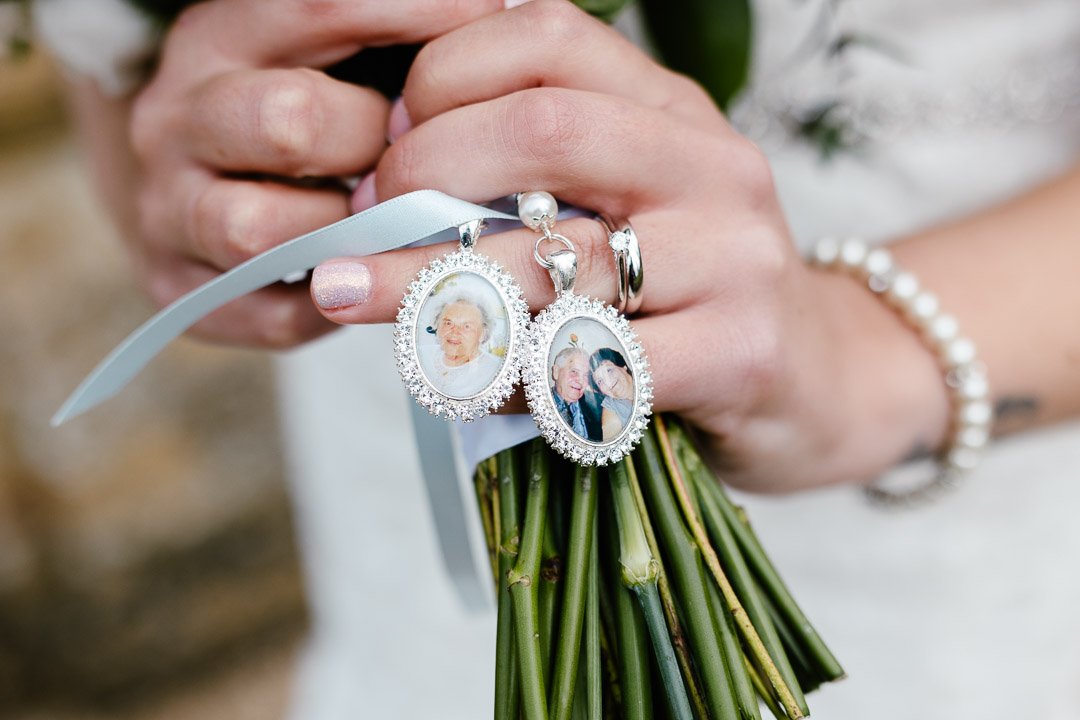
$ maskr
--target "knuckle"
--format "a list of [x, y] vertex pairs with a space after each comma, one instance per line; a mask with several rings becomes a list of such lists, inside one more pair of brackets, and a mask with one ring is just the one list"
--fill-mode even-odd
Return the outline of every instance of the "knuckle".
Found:
[[589, 220], [581, 222], [581, 228], [574, 227], [574, 235], [579, 267], [579, 276], [585, 278], [595, 278], [599, 284], [595, 289], [599, 297], [614, 297], [617, 287], [615, 283], [614, 260], [608, 241], [608, 233], [598, 221]]
[[394, 143], [387, 149], [379, 163], [376, 176], [378, 188], [385, 190], [379, 193], [380, 197], [387, 197], [423, 188], [424, 167], [426, 162], [426, 156], [419, 144], [407, 135]]
[[152, 264], [142, 278], [142, 288], [144, 292], [158, 309], [166, 307], [183, 294], [176, 273], [173, 267], [169, 265], [163, 265], [160, 261]]
[[553, 163], [574, 161], [587, 138], [587, 129], [579, 109], [568, 95], [556, 89], [541, 88], [517, 93], [509, 108], [507, 145], [509, 150], [514, 156], [532, 160]]
[[412, 63], [407, 80], [407, 90], [402, 94], [407, 94], [410, 100], [418, 98], [422, 100], [426, 95], [434, 90], [445, 91], [445, 81], [444, 68], [451, 68], [455, 65], [453, 58], [447, 56], [446, 42], [438, 38], [423, 46]]
[[525, 6], [533, 37], [544, 43], [560, 47], [571, 44], [582, 35], [584, 27], [584, 21], [588, 16], [568, 0], [534, 0]]
[[255, 256], [261, 250], [257, 245], [260, 219], [263, 215], [260, 202], [254, 197], [239, 198], [235, 193], [222, 192], [220, 188], [211, 185], [204, 189], [195, 201], [190, 214], [190, 234], [194, 249], [204, 258], [213, 262], [231, 267]]
[[213, 13], [213, 8], [209, 7], [211, 3], [192, 3], [182, 10], [173, 23], [173, 29], [171, 34], [187, 31], [197, 31], [194, 29], [203, 24], [206, 18], [210, 17]]
[[315, 314], [307, 300], [292, 298], [288, 300], [276, 302], [266, 308], [262, 318], [263, 322], [261, 329], [261, 343], [265, 348], [282, 350], [294, 347], [317, 335], [319, 326], [310, 321]]
[[149, 85], [146, 90], [138, 95], [132, 106], [128, 128], [129, 140], [133, 152], [138, 159], [145, 162], [154, 157], [159, 147], [160, 128], [162, 123], [162, 108], [153, 84]]
[[314, 79], [307, 70], [278, 72], [257, 94], [255, 101], [254, 116], [256, 143], [288, 172], [302, 174], [314, 151], [319, 132], [320, 118]]
[[733, 161], [732, 166], [738, 175], [741, 184], [755, 208], [761, 208], [773, 203], [775, 199], [775, 191], [774, 180], [771, 167], [766, 156], [756, 144], [739, 135], [733, 147]]
[[678, 106], [685, 106], [689, 108], [706, 107], [715, 108], [715, 104], [712, 98], [704, 88], [696, 81], [685, 75], [667, 70], [669, 83], [671, 90], [671, 98], [667, 106], [671, 107]]
[[753, 313], [749, 322], [742, 323], [734, 338], [736, 346], [734, 365], [731, 369], [738, 384], [745, 391], [745, 399], [751, 404], [756, 404], [771, 396], [783, 376], [785, 353], [778, 313], [765, 310]]
[[348, 8], [339, 0], [293, 0], [297, 10], [303, 17], [315, 19], [334, 20], [339, 19]]

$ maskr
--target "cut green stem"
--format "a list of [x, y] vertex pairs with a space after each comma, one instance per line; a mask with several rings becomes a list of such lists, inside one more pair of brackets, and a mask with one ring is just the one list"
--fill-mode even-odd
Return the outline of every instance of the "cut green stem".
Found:
[[771, 619], [761, 599], [757, 586], [715, 498], [705, 485], [717, 483], [711, 474], [684, 440], [673, 425], [671, 434], [673, 442], [677, 445], [677, 454], [699, 500], [698, 504], [710, 538], [751, 621], [758, 632], [764, 645], [803, 714], [808, 715], [809, 709], [791, 664]]
[[701, 718], [709, 718], [705, 699], [691, 654], [685, 627], [680, 619], [671, 586], [670, 577], [666, 569], [648, 510], [638, 479], [638, 475], [633, 462], [627, 462], [625, 466], [630, 487], [640, 520], [646, 536], [650, 552], [658, 568], [658, 587], [660, 600], [667, 623], [668, 633], [676, 655], [684, 684], [696, 717]]
[[540, 637], [537, 598], [541, 551], [548, 499], [548, 451], [542, 440], [533, 441], [530, 462], [525, 516], [521, 544], [516, 564], [509, 574], [507, 580], [513, 605], [513, 617], [519, 673], [522, 712], [526, 720], [547, 720], [546, 692], [540, 646]]
[[515, 458], [512, 449], [499, 453], [497, 463], [497, 476], [492, 484], [493, 530], [500, 536], [497, 551], [498, 564], [497, 579], [498, 604], [497, 617], [495, 702], [494, 716], [496, 720], [509, 720], [518, 718], [519, 691], [512, 608], [507, 577], [517, 558], [519, 547], [519, 518], [518, 485]]
[[699, 550], [706, 566], [716, 582], [726, 605], [755, 662], [762, 670], [769, 683], [776, 692], [789, 717], [796, 720], [805, 716], [795, 699], [793, 692], [779, 672], [720, 565], [715, 551], [712, 547], [694, 507], [689, 491], [673, 452], [663, 419], [658, 416], [653, 421], [652, 428], [670, 473], [671, 485], [691, 535]]
[[715, 499], [745, 558], [756, 579], [776, 608], [779, 616], [812, 660], [824, 679], [835, 680], [845, 677], [844, 670], [799, 607], [768, 557], [744, 516], [723, 491], [719, 484], [714, 482], [701, 484]]
[[581, 652], [581, 639], [591, 546], [595, 522], [597, 502], [596, 473], [595, 468], [577, 467], [575, 474], [567, 548], [567, 559], [555, 666], [552, 676], [551, 710], [553, 720], [569, 720], [573, 708], [578, 664]]
[[602, 720], [603, 710], [603, 675], [601, 653], [601, 634], [598, 544], [598, 533], [593, 529], [588, 574], [588, 582], [586, 602], [585, 637], [587, 715], [590, 720]]
[[666, 471], [655, 431], [659, 418], [654, 418], [651, 431], [643, 435], [640, 448], [642, 487], [657, 529], [666, 568], [670, 569], [674, 587], [677, 591], [689, 634], [689, 639], [700, 674], [709, 715], [712, 720], [738, 720], [739, 716], [727, 677], [714, 622], [709, 609], [707, 582], [701, 560], [701, 551], [686, 528]]

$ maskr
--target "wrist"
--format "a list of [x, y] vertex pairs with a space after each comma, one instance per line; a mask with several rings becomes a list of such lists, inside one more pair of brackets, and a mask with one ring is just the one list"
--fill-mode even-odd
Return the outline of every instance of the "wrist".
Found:
[[950, 421], [950, 397], [937, 356], [913, 327], [854, 276], [811, 267], [811, 281], [816, 284], [832, 339], [835, 395], [831, 400], [837, 438], [829, 464], [835, 481], [862, 483], [871, 481], [896, 464], [910, 458], [938, 452], [946, 445]]

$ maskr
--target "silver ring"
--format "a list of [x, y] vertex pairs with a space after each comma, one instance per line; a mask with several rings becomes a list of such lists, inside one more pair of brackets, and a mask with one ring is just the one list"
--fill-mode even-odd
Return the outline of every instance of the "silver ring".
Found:
[[618, 310], [624, 315], [631, 316], [639, 310], [642, 302], [643, 270], [638, 237], [627, 219], [600, 214], [595, 218], [603, 224], [609, 234], [608, 241], [615, 258], [618, 283]]

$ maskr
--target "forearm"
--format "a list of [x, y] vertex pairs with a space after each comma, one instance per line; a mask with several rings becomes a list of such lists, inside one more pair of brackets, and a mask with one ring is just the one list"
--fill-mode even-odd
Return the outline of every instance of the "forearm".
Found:
[[912, 235], [892, 245], [894, 256], [940, 298], [942, 308], [956, 317], [962, 332], [974, 341], [987, 368], [996, 415], [995, 433], [1011, 432], [1080, 415], [1080, 204], [1080, 165], [1067, 174], [1014, 199], [980, 213]]

